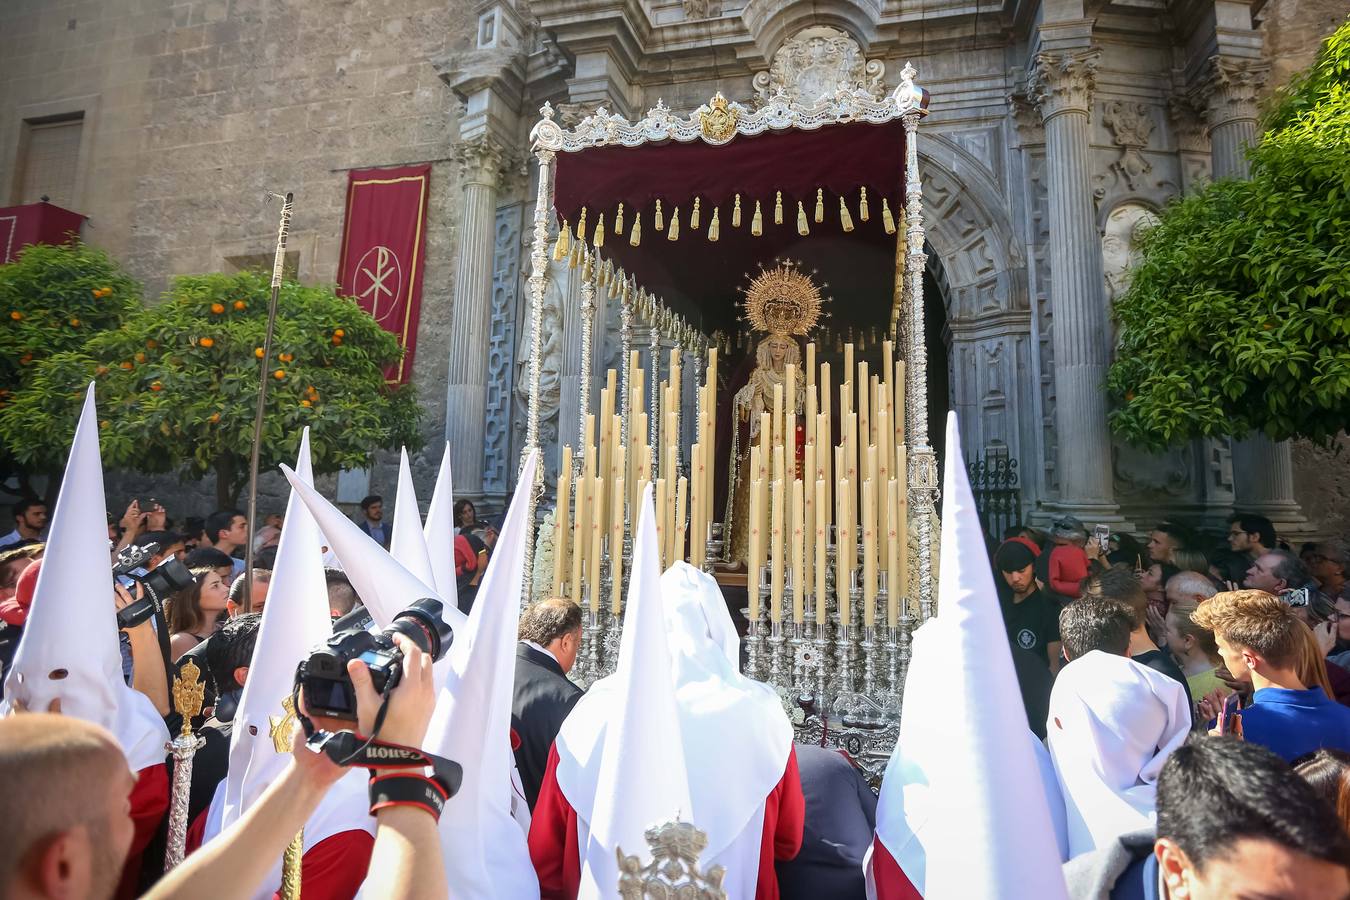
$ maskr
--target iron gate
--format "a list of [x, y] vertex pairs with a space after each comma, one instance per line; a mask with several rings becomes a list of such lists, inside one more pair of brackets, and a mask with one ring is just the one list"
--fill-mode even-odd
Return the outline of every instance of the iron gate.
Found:
[[985, 533], [996, 540], [1001, 539], [1005, 529], [1014, 525], [1020, 525], [1022, 520], [1021, 501], [1017, 460], [1008, 455], [1006, 448], [986, 448], [983, 459], [968, 464], [968, 476], [975, 501]]

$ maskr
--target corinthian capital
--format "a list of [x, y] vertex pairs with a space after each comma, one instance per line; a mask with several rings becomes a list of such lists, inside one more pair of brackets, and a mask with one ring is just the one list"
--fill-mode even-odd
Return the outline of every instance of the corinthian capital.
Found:
[[1089, 112], [1095, 85], [1095, 77], [1101, 51], [1096, 48], [1065, 52], [1038, 52], [1028, 77], [1027, 94], [1039, 107], [1042, 119], [1047, 121], [1059, 113], [1071, 111]]
[[486, 136], [459, 144], [454, 151], [454, 156], [465, 182], [484, 184], [495, 187], [499, 185], [512, 168], [510, 152], [496, 140]]
[[1196, 89], [1197, 105], [1203, 106], [1207, 126], [1211, 129], [1232, 121], [1257, 119], [1258, 113], [1257, 97], [1269, 74], [1270, 63], [1259, 60], [1234, 59], [1215, 55], [1210, 59], [1206, 76]]

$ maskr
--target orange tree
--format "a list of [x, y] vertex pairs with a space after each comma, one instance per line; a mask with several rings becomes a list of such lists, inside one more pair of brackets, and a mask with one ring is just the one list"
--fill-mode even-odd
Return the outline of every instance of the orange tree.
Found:
[[309, 425], [315, 473], [368, 465], [373, 449], [419, 445], [418, 410], [412, 388], [387, 385], [383, 371], [400, 356], [396, 339], [348, 299], [337, 297], [331, 287], [308, 287], [289, 281], [282, 286], [271, 358], [262, 359], [270, 280], [261, 272], [180, 276], [163, 303], [136, 313], [119, 328], [92, 337], [82, 348], [54, 355], [37, 364], [28, 386], [0, 411], [0, 440], [23, 465], [65, 458], [85, 386], [96, 382], [104, 465], [152, 473], [179, 470], [189, 479], [215, 474], [217, 501], [221, 507], [233, 506], [246, 482], [261, 369], [265, 366], [269, 390], [259, 455], [263, 471], [294, 461], [302, 428]]
[[[54, 355], [80, 349], [92, 335], [116, 327], [141, 307], [141, 288], [105, 252], [77, 242], [68, 246], [34, 245], [26, 248], [15, 262], [0, 266], [0, 411], [31, 382], [42, 361]], [[0, 471], [18, 476], [23, 494], [32, 492], [27, 482], [28, 473], [59, 471], [59, 465], [48, 457], [31, 457], [28, 465], [18, 465], [8, 445], [0, 448]]]

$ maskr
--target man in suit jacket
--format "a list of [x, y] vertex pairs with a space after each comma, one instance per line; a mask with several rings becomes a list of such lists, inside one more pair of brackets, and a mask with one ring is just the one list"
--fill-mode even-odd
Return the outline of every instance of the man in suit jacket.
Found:
[[382, 497], [378, 495], [369, 495], [362, 500], [360, 504], [363, 516], [359, 526], [364, 532], [387, 550], [390, 546], [391, 530], [383, 521], [383, 514]]
[[512, 715], [512, 728], [518, 739], [514, 755], [530, 809], [534, 809], [547, 766], [549, 752], [563, 722], [583, 692], [565, 676], [575, 663], [581, 640], [582, 616], [580, 606], [565, 598], [549, 598], [532, 605], [522, 616], [519, 628]]
[[775, 862], [781, 900], [814, 900], [825, 896], [834, 900], [865, 900], [866, 890], [863, 871], [863, 860], [874, 834], [877, 800], [865, 778], [841, 752], [812, 745], [796, 744], [795, 748], [805, 806], [805, 817], [801, 849], [793, 860]]

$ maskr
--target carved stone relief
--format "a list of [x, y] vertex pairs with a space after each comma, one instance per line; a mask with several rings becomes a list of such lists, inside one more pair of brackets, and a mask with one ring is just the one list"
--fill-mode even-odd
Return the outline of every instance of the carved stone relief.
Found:
[[509, 386], [513, 383], [516, 356], [515, 337], [515, 311], [519, 298], [526, 295], [520, 273], [522, 204], [513, 204], [496, 210], [493, 262], [484, 439], [483, 489], [487, 493], [503, 494], [509, 490], [509, 482], [514, 469], [511, 435], [513, 400]]
[[1045, 153], [1039, 149], [1026, 155], [1030, 195], [1031, 241], [1028, 251], [1031, 261], [1031, 276], [1033, 311], [1036, 318], [1037, 350], [1040, 364], [1041, 434], [1044, 458], [1043, 476], [1046, 494], [1058, 496], [1056, 421], [1056, 398], [1054, 376], [1053, 327], [1053, 311], [1049, 296], [1050, 268], [1048, 252], [1049, 234], [1049, 218]]
[[1138, 203], [1124, 203], [1114, 208], [1107, 217], [1104, 230], [1102, 252], [1108, 300], [1114, 301], [1128, 286], [1132, 270], [1139, 259], [1139, 243], [1143, 233], [1156, 224], [1159, 220], [1152, 210]]
[[860, 92], [872, 98], [880, 98], [884, 92], [885, 64], [877, 60], [866, 60], [859, 45], [843, 31], [827, 26], [812, 26], [800, 31], [778, 49], [768, 70], [757, 73], [752, 82], [760, 105], [781, 92], [802, 105], [810, 106], [841, 91]]
[[1112, 171], [1133, 191], [1140, 191], [1144, 185], [1144, 177], [1153, 171], [1153, 167], [1140, 151], [1147, 147], [1155, 126], [1149, 107], [1146, 103], [1116, 100], [1105, 103], [1102, 110], [1104, 124], [1111, 131], [1116, 145], [1121, 148], [1120, 156], [1111, 166]]
[[1117, 494], [1136, 502], [1157, 501], [1171, 501], [1190, 498], [1192, 493], [1192, 472], [1194, 468], [1194, 444], [1190, 443], [1156, 454], [1145, 451], [1118, 440], [1114, 445], [1114, 475]]

